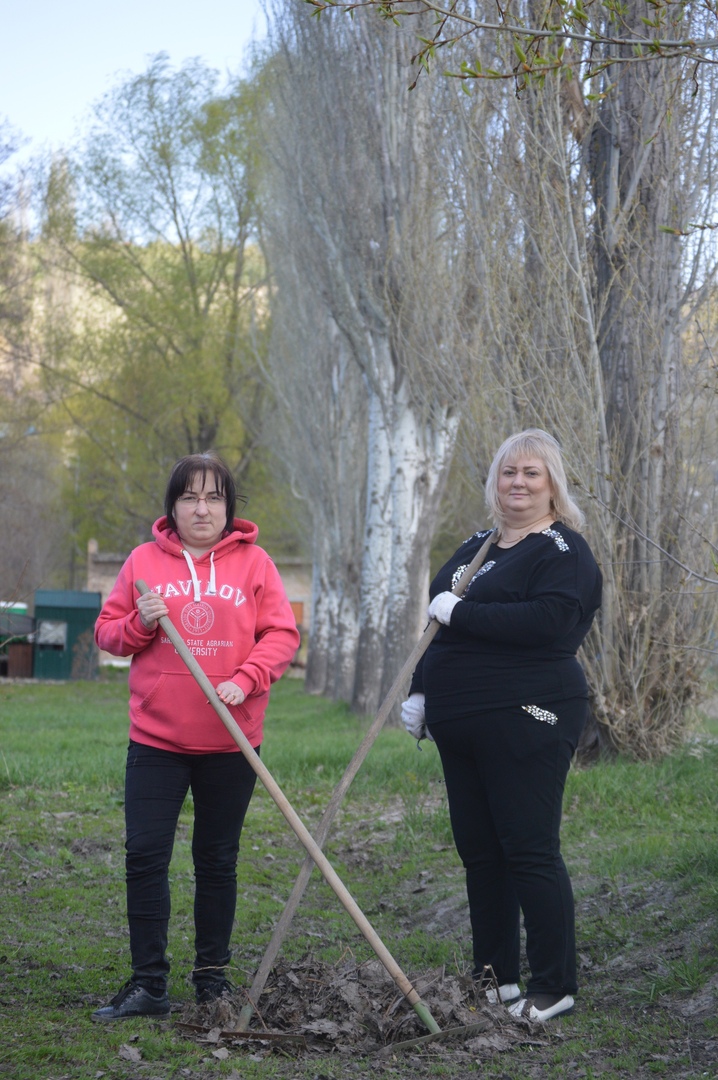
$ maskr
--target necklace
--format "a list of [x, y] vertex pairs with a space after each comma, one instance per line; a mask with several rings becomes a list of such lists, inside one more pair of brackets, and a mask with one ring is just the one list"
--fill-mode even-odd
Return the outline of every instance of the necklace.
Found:
[[533, 532], [537, 532], [542, 531], [537, 527], [547, 521], [552, 523], [553, 517], [549, 515], [535, 522], [528, 528], [514, 539], [506, 539], [502, 531], [497, 543], [502, 547], [510, 547], [514, 546], [524, 539], [528, 535]]

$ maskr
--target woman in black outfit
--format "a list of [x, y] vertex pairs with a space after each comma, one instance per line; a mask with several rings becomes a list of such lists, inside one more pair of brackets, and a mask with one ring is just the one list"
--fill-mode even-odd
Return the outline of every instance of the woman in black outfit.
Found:
[[[417, 667], [401, 714], [408, 731], [418, 739], [428, 733], [436, 743], [444, 770], [453, 835], [465, 869], [473, 940], [474, 978], [481, 979], [489, 971], [496, 979], [487, 992], [489, 1000], [507, 1002], [512, 1013], [543, 1021], [572, 1010], [577, 989], [573, 893], [560, 848], [559, 831], [565, 779], [587, 715], [588, 687], [576, 654], [601, 603], [602, 577], [586, 541], [578, 534], [584, 516], [568, 494], [561, 452], [556, 440], [541, 430], [531, 429], [507, 438], [497, 453], [487, 477], [486, 496], [498, 533], [483, 564], [461, 598], [449, 591], [489, 534], [478, 531], [459, 548], [431, 582], [429, 614], [443, 625]], [[519, 923], [523, 911], [530, 975], [524, 997], [519, 988]]]

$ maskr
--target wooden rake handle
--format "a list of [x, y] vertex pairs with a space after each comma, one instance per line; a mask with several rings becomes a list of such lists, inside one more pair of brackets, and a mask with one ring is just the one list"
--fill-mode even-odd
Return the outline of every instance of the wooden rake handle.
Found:
[[[299, 840], [318, 867], [324, 878], [402, 993], [431, 1033], [436, 1033], [441, 1030], [427, 1007], [346, 888], [256, 752], [252, 747], [226, 706], [217, 696], [216, 690], [168, 616], [163, 616], [158, 621], [181, 658], [207, 697], [208, 701], [272, 798]], [[151, 591], [145, 582], [139, 579], [134, 585], [141, 596]]]
[[[408, 679], [442, 624], [432, 620], [411, 652], [389, 690], [377, 714], [334, 791], [313, 837], [320, 848], [324, 845], [341, 802], [383, 727]], [[263, 956], [248, 994], [249, 1001], [240, 1012], [238, 1029], [246, 1031], [265, 986], [266, 982], [307, 886], [314, 864], [313, 858], [306, 857], [292, 891]], [[463, 592], [485, 560], [491, 545], [496, 539], [497, 532], [494, 528], [451, 591], [457, 596]]]

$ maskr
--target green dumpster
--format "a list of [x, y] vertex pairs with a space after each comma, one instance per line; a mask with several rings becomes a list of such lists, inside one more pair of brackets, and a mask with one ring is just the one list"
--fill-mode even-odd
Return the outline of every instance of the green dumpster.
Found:
[[35, 608], [34, 677], [42, 679], [92, 678], [96, 671], [97, 653], [94, 643], [94, 625], [101, 608], [101, 593], [75, 590], [35, 590]]
[[27, 604], [22, 602], [0, 601], [0, 677], [19, 678], [31, 678], [33, 669], [33, 655], [32, 636], [34, 632], [34, 617], [27, 615]]

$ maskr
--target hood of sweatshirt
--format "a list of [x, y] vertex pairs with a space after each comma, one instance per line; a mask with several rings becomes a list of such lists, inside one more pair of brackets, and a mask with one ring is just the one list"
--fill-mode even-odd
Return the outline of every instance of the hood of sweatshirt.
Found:
[[231, 532], [225, 533], [215, 545], [200, 556], [194, 556], [184, 548], [177, 532], [169, 526], [167, 516], [162, 516], [153, 524], [152, 531], [155, 540], [162, 550], [185, 561], [193, 582], [195, 602], [199, 602], [201, 598], [200, 583], [196, 567], [209, 570], [209, 580], [208, 595], [214, 595], [216, 590], [215, 581], [215, 562], [230, 554], [241, 544], [255, 544], [258, 534], [258, 526], [252, 522], [244, 519], [234, 518]]
[[[211, 551], [215, 552], [218, 558], [224, 552], [231, 549], [238, 543], [254, 544], [258, 536], [258, 526], [250, 521], [238, 518], [234, 518], [231, 532], [226, 532], [214, 547], [204, 553], [201, 557], [196, 557], [198, 562], [208, 559]], [[176, 531], [170, 527], [166, 516], [161, 516], [154, 524], [152, 528], [152, 534], [157, 543], [166, 551], [177, 556], [182, 557], [183, 546], [180, 538]]]

